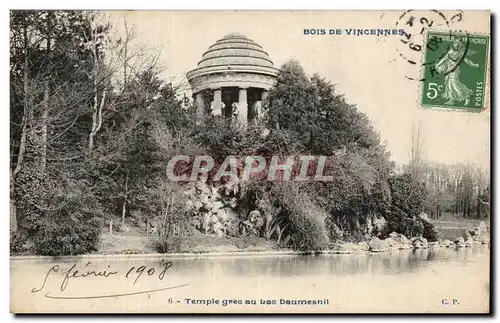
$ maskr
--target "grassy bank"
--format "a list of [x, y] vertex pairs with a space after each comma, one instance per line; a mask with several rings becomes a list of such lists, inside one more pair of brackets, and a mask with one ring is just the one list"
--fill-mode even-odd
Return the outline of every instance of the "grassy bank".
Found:
[[[273, 242], [263, 238], [251, 237], [219, 237], [205, 234], [195, 231], [193, 235], [185, 239], [181, 245], [179, 252], [182, 253], [234, 252], [251, 251], [263, 251], [282, 250]], [[98, 249], [92, 254], [148, 254], [157, 253], [158, 251], [155, 247], [155, 235], [146, 236], [139, 228], [130, 226], [124, 226], [119, 232], [115, 232], [111, 235], [107, 231], [102, 233]]]

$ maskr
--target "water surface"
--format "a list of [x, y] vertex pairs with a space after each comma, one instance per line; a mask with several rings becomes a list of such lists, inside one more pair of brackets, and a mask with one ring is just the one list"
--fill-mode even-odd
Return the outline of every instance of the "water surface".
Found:
[[[11, 259], [11, 310], [25, 312], [164, 312], [358, 312], [487, 312], [489, 300], [489, 248], [485, 246], [474, 246], [473, 248], [402, 251], [376, 254], [302, 256], [247, 256], [180, 258], [159, 257], [110, 259], [106, 258], [76, 259]], [[65, 288], [61, 291], [66, 271], [73, 266], [71, 274], [78, 270], [78, 275], [90, 271], [100, 272], [108, 277], [90, 275], [85, 277], [67, 279]], [[322, 305], [278, 305], [287, 300], [313, 300]], [[169, 260], [171, 264], [160, 280], [160, 275]], [[181, 287], [155, 292], [146, 291], [181, 286]], [[46, 273], [58, 264], [58, 272]], [[112, 296], [126, 293], [140, 293], [128, 296]], [[261, 305], [275, 301], [276, 305]], [[46, 285], [41, 288], [46, 277]]]

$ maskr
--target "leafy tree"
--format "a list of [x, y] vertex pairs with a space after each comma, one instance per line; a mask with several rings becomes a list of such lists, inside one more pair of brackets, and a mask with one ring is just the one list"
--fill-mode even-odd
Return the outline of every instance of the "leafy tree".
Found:
[[[332, 222], [348, 233], [359, 238], [364, 229], [369, 215], [376, 214], [385, 215], [390, 198], [387, 181], [394, 167], [385, 148], [380, 142], [379, 136], [374, 130], [367, 117], [354, 106], [347, 103], [342, 95], [336, 93], [334, 85], [317, 75], [309, 79], [300, 65], [292, 60], [281, 67], [277, 85], [270, 92], [268, 102], [265, 106], [268, 117], [267, 121], [268, 127], [278, 128], [287, 133], [286, 137], [292, 137], [291, 141], [297, 143], [293, 150], [297, 153], [331, 156], [325, 167], [325, 172], [333, 177], [333, 182], [313, 183], [316, 189], [313, 195], [319, 204], [328, 211]], [[270, 138], [277, 131], [271, 130]]]
[[433, 241], [437, 240], [437, 233], [434, 229], [433, 225], [425, 218], [420, 216], [424, 209], [426, 203], [427, 191], [424, 184], [413, 178], [412, 174], [408, 173], [395, 175], [389, 180], [391, 192], [392, 203], [391, 212], [387, 218], [386, 235], [394, 231], [410, 237], [421, 235], [429, 240]]
[[[89, 112], [87, 108], [93, 97], [91, 72], [94, 67], [90, 53], [85, 46], [85, 35], [98, 28], [92, 23], [93, 15], [87, 12], [77, 11], [11, 11], [11, 116], [12, 129], [11, 150], [11, 179], [14, 189], [13, 199], [21, 231], [25, 231], [34, 238], [36, 250], [44, 254], [60, 254], [50, 244], [60, 238], [59, 242], [65, 244], [69, 243], [69, 248], [80, 246], [79, 252], [86, 252], [95, 247], [98, 235], [87, 234], [88, 230], [96, 232], [97, 224], [91, 221], [85, 226], [81, 226], [82, 234], [72, 233], [62, 228], [66, 225], [69, 229], [78, 221], [86, 221], [84, 213], [75, 211], [69, 220], [68, 205], [78, 204], [84, 196], [77, 193], [86, 182], [79, 177], [86, 171], [82, 168], [86, 163], [82, 149], [89, 134], [90, 124], [85, 122]], [[95, 206], [94, 212], [99, 212], [100, 207], [91, 193], [87, 198], [86, 204]], [[65, 234], [74, 234], [70, 240], [66, 240]], [[101, 28], [101, 33], [106, 33], [105, 28]], [[80, 184], [66, 185], [71, 182]], [[96, 44], [96, 49], [102, 45]]]

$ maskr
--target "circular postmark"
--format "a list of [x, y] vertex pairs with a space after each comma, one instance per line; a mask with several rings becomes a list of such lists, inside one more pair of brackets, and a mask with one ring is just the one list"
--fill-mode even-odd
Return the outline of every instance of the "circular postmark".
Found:
[[[427, 38], [425, 49], [423, 63], [422, 61], [423, 70], [422, 75], [417, 80], [423, 82], [425, 82], [427, 78], [436, 79], [440, 79], [455, 71], [464, 60], [468, 51], [469, 45], [469, 32], [454, 31], [452, 32], [430, 32]], [[415, 80], [411, 78], [407, 74], [406, 79]]]
[[452, 33], [451, 25], [458, 22], [462, 21], [464, 13], [460, 11], [456, 12], [448, 18], [443, 12], [436, 10], [429, 10], [425, 11], [419, 10], [407, 10], [400, 15], [395, 24], [395, 28], [399, 30], [396, 48], [399, 57], [409, 64], [415, 66], [405, 76], [406, 79], [414, 81], [422, 81], [425, 76], [421, 76], [422, 66], [430, 65], [434, 65], [443, 57], [435, 57], [431, 60], [425, 60], [425, 51], [439, 51], [445, 53], [449, 51], [449, 47], [443, 50], [443, 46], [451, 46], [451, 44], [443, 42], [441, 38], [431, 35], [427, 35], [429, 31], [439, 30], [451, 37]]

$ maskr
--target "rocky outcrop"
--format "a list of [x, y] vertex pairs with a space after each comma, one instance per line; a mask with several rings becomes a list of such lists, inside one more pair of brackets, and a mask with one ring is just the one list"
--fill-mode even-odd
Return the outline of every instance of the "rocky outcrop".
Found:
[[381, 240], [378, 238], [374, 238], [370, 240], [368, 244], [369, 248], [369, 251], [374, 252], [383, 252], [388, 251], [390, 250], [390, 246], [386, 240]]
[[440, 243], [439, 243], [441, 247], [445, 247], [447, 248], [455, 246], [453, 245], [455, 244], [451, 241], [447, 239], [440, 241]]
[[471, 234], [467, 231], [466, 230], [465, 237], [465, 243], [466, 247], [472, 247], [473, 243], [474, 245], [474, 240], [472, 238]]
[[476, 229], [470, 230], [465, 230], [465, 237], [458, 237], [454, 242], [455, 245], [460, 248], [471, 247], [475, 244], [485, 244], [489, 243], [490, 239], [489, 229], [482, 220]]
[[186, 198], [184, 201], [186, 208], [192, 212], [192, 221], [197, 229], [206, 234], [213, 234], [219, 236], [223, 236], [229, 232], [234, 233], [234, 230], [228, 229], [230, 225], [231, 215], [235, 215], [230, 212], [229, 199], [223, 197], [218, 189], [209, 185], [202, 181], [199, 181], [195, 183], [186, 183], [183, 194]]
[[227, 236], [237, 237], [243, 235], [249, 235], [258, 236], [266, 220], [259, 210], [254, 210], [245, 215], [237, 213], [237, 195], [239, 191], [239, 186], [236, 182], [219, 186], [214, 186], [198, 180], [198, 182], [185, 184], [183, 193], [185, 206], [192, 214], [191, 222], [201, 233], [216, 235], [220, 237]]
[[411, 249], [412, 245], [410, 241], [405, 235], [394, 232], [393, 232], [388, 236], [390, 237], [384, 240], [389, 244], [392, 249], [402, 250], [403, 249]]
[[457, 238], [456, 238], [454, 242], [457, 247], [466, 247], [465, 240], [463, 237], [459, 237]]
[[429, 242], [428, 246], [430, 247], [428, 248], [439, 248], [440, 246], [440, 242], [438, 241], [431, 241], [433, 242]]
[[412, 244], [414, 249], [427, 249], [429, 246], [428, 240], [422, 237], [412, 237], [410, 241], [411, 241]]
[[260, 211], [256, 210], [252, 210], [249, 214], [247, 219], [243, 221], [243, 230], [244, 230], [243, 234], [246, 235], [258, 236], [260, 231], [262, 228], [265, 222], [263, 217]]
[[448, 248], [461, 248], [470, 247], [474, 244], [480, 243], [477, 239], [484, 239], [484, 241], [489, 241], [489, 232], [485, 224], [481, 223], [476, 229], [466, 232], [465, 237], [459, 237], [453, 241], [446, 239], [438, 241], [429, 241], [421, 236], [415, 237], [408, 239], [405, 235], [393, 232], [385, 239], [373, 238], [367, 242], [351, 243], [337, 243], [332, 246], [332, 251], [340, 253], [353, 253], [366, 251], [375, 252], [385, 252], [395, 250], [409, 249]]
[[486, 225], [484, 221], [481, 221], [477, 228], [473, 231], [476, 233], [474, 234], [478, 236], [480, 235], [484, 235], [489, 234], [489, 229], [487, 225]]
[[469, 234], [474, 243], [477, 243], [486, 244], [490, 242], [490, 234], [489, 229], [484, 221], [481, 221], [477, 228], [473, 230], [468, 231]]
[[472, 238], [475, 243], [482, 244], [488, 244], [490, 242], [490, 238], [489, 235], [482, 235], [480, 236], [473, 236]]
[[[265, 225], [269, 215], [265, 207], [258, 205], [255, 209], [240, 215], [238, 207], [238, 197], [240, 186], [236, 184], [231, 184], [216, 186], [200, 181], [195, 183], [188, 183], [184, 186], [183, 197], [183, 202], [192, 215], [190, 221], [197, 229], [203, 233], [221, 237], [226, 236], [260, 236], [265, 231]], [[476, 229], [465, 231], [465, 237], [458, 238], [454, 241], [446, 240], [430, 242], [420, 236], [409, 239], [404, 235], [393, 231], [386, 239], [372, 238], [368, 242], [352, 243], [338, 243], [331, 246], [333, 251], [339, 251], [339, 253], [351, 253], [368, 251], [373, 252], [382, 252], [394, 250], [436, 248], [443, 247], [447, 248], [454, 247], [470, 247], [474, 244], [489, 243], [490, 239], [490, 231], [485, 222], [481, 222]], [[373, 237], [369, 233], [381, 232], [386, 225], [384, 217], [371, 217], [367, 224], [367, 231], [364, 232], [367, 237]], [[342, 240], [343, 234], [341, 230], [335, 227], [335, 239]], [[424, 221], [430, 222], [427, 215], [423, 213], [418, 216]]]

